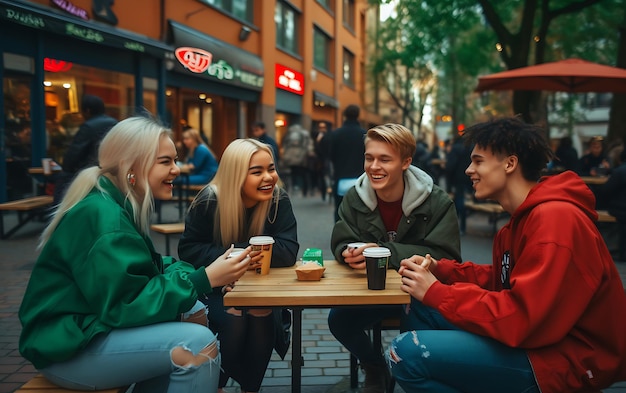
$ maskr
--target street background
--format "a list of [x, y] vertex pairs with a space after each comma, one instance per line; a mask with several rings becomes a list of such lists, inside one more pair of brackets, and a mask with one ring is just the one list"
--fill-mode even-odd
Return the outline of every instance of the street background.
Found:
[[[37, 373], [30, 363], [21, 357], [18, 351], [18, 341], [20, 329], [17, 313], [32, 267], [37, 257], [36, 244], [44, 223], [35, 221], [28, 224], [10, 238], [0, 241], [0, 393], [13, 392]], [[333, 337], [328, 329], [327, 320], [328, 309], [310, 309], [303, 312], [303, 347], [304, 365], [302, 372], [302, 393], [330, 393], [353, 392], [349, 386], [349, 354]], [[299, 256], [308, 247], [321, 248], [325, 259], [333, 259], [330, 249], [330, 236], [333, 224], [334, 203], [322, 200], [319, 195], [304, 198], [296, 192], [291, 196], [297, 221], [300, 246]], [[482, 263], [491, 263], [492, 226], [485, 214], [473, 213], [468, 217], [467, 232], [462, 238], [462, 259]], [[291, 349], [284, 360], [273, 354], [261, 392], [290, 393], [291, 373]], [[168, 202], [163, 204], [163, 222], [178, 222], [177, 203]], [[152, 237], [157, 251], [165, 253], [165, 244], [163, 235], [153, 233]], [[626, 393], [626, 382], [619, 382], [603, 393]], [[383, 331], [385, 348], [398, 331]], [[622, 278], [622, 282], [626, 282], [626, 263], [616, 263]], [[5, 214], [5, 228], [10, 228], [16, 218], [14, 214]], [[178, 236], [171, 236], [172, 255], [177, 256]], [[498, 226], [504, 225], [506, 219], [498, 220]], [[394, 393], [403, 392], [402, 388], [396, 387]], [[230, 392], [238, 391], [237, 387], [231, 387]], [[616, 247], [611, 243], [610, 248]]]

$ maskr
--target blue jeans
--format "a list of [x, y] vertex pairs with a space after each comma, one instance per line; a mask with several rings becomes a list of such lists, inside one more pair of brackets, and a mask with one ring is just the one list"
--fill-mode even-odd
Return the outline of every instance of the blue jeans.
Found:
[[116, 329], [108, 333], [97, 336], [82, 350], [74, 357], [64, 362], [54, 364], [40, 371], [47, 379], [64, 388], [80, 390], [97, 390], [136, 384], [133, 393], [154, 392], [166, 392], [170, 393], [183, 392], [213, 393], [217, 391], [220, 368], [220, 356], [208, 360], [198, 366], [178, 366], [171, 361], [171, 352], [176, 347], [182, 347], [189, 350], [195, 355], [208, 346], [216, 342], [216, 336], [207, 328], [195, 323], [181, 322], [166, 322], [157, 324], [125, 329]]
[[374, 324], [388, 318], [397, 318], [402, 316], [402, 306], [369, 306], [367, 307], [358, 307], [334, 308], [330, 310], [328, 320], [329, 328], [334, 337], [363, 364], [377, 364], [381, 365], [385, 363], [383, 354], [372, 346], [372, 341], [365, 331]]
[[446, 320], [434, 309], [424, 306], [420, 302], [413, 300], [411, 306], [412, 330], [401, 334], [394, 339], [386, 355], [393, 375], [400, 386], [407, 392], [470, 393], [498, 392], [517, 393], [540, 393], [532, 369], [525, 350], [509, 347], [492, 339], [460, 330]]

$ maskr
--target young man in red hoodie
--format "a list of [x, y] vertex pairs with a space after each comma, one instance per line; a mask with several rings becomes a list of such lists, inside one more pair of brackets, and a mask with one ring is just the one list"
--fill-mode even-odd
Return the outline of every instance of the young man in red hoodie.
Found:
[[577, 175], [570, 171], [540, 179], [540, 173], [552, 155], [541, 129], [515, 118], [506, 118], [472, 126], [466, 133], [467, 143], [473, 145], [472, 161], [465, 173], [470, 177], [477, 198], [496, 200], [512, 217], [494, 238], [492, 266], [416, 255], [401, 262], [402, 289], [412, 296], [410, 316], [413, 329], [395, 338], [387, 355], [395, 378], [405, 391], [460, 392], [596, 392], [626, 378], [626, 298], [620, 277], [605, 243], [594, 222], [597, 218], [594, 195]]

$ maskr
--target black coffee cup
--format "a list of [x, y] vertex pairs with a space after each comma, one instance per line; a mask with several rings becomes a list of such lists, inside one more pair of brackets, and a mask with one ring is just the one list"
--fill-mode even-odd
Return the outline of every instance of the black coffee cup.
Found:
[[386, 274], [388, 266], [388, 260], [391, 253], [389, 249], [384, 247], [369, 247], [362, 252], [365, 257], [368, 285], [368, 289], [373, 290], [381, 290], [385, 289], [386, 278]]

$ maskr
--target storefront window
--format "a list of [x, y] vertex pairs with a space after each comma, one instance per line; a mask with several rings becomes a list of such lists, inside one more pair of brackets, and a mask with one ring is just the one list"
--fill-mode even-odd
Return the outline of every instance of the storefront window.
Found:
[[[129, 117], [135, 113], [134, 97], [135, 85], [133, 75], [115, 72], [69, 63], [63, 69], [46, 71], [44, 79], [46, 124], [47, 132], [47, 155], [62, 165], [62, 159], [65, 151], [84, 119], [80, 111], [80, 101], [82, 96], [86, 94], [98, 96], [104, 101], [107, 114], [119, 120]], [[145, 108], [154, 113], [155, 108]]]
[[4, 78], [3, 83], [5, 124], [4, 139], [6, 167], [7, 175], [6, 184], [9, 200], [20, 198], [31, 190], [31, 185], [28, 174], [28, 168], [30, 167], [32, 151], [31, 142], [30, 107], [31, 76], [10, 76]]

